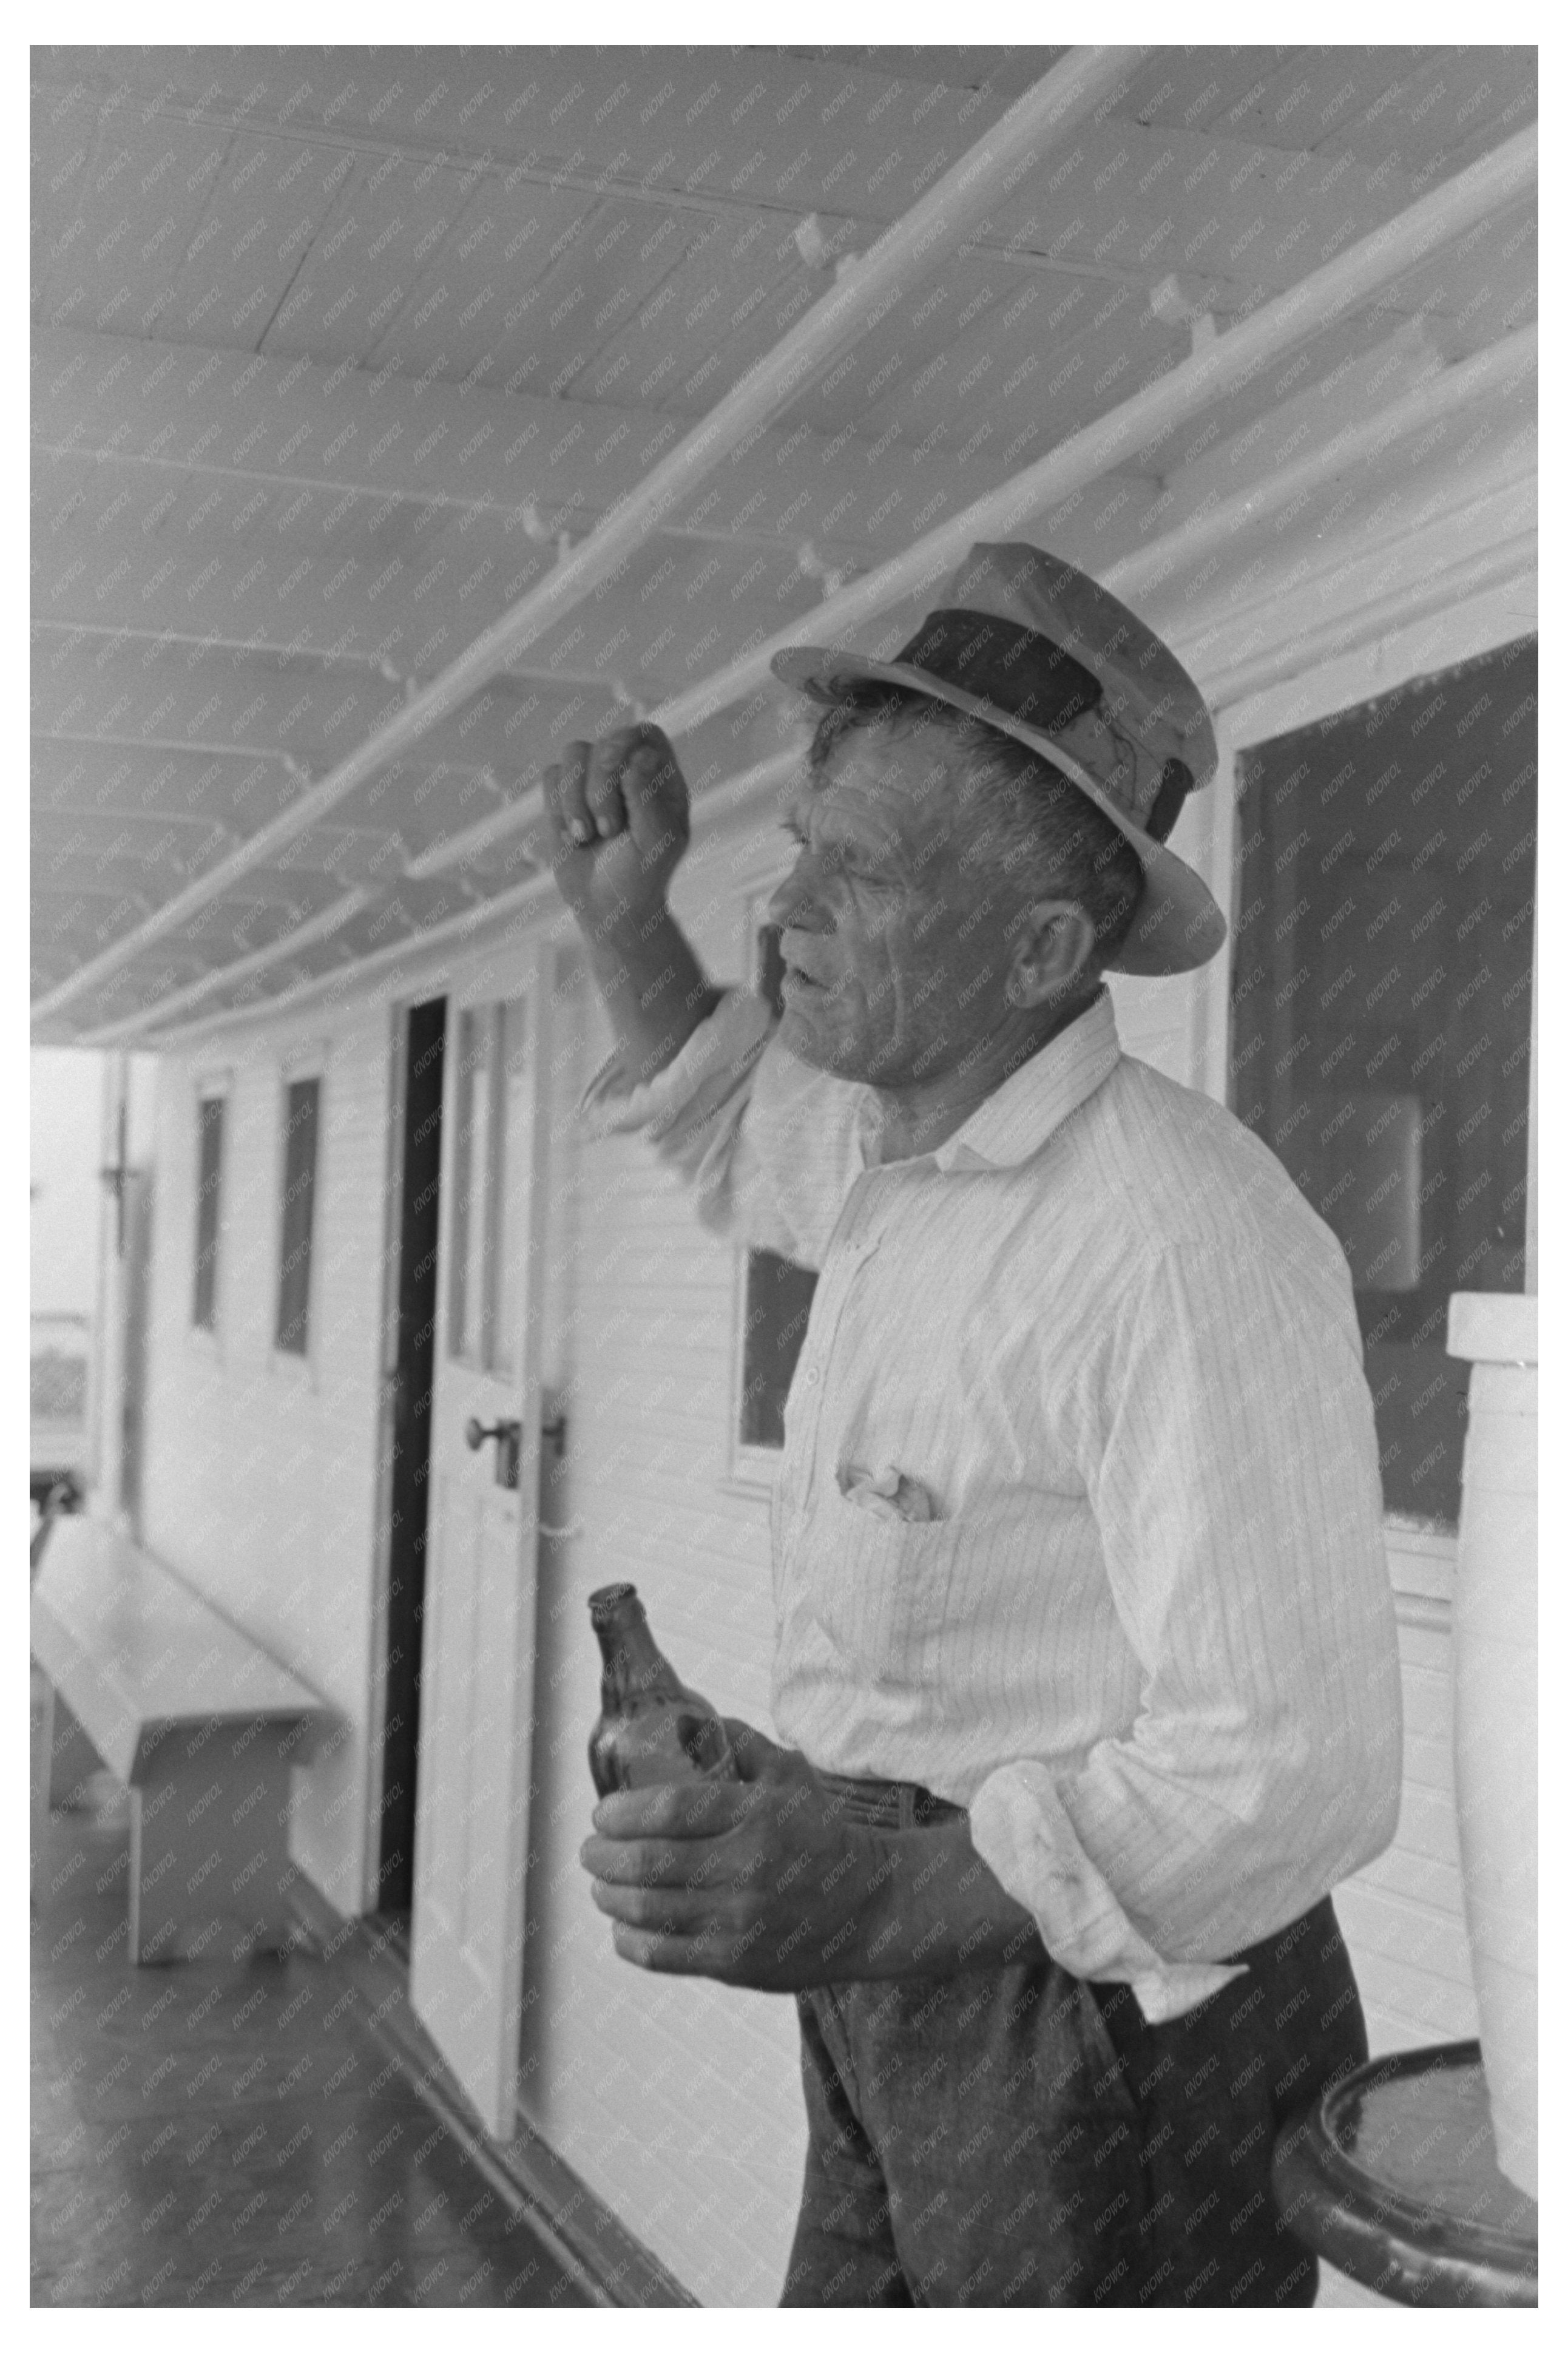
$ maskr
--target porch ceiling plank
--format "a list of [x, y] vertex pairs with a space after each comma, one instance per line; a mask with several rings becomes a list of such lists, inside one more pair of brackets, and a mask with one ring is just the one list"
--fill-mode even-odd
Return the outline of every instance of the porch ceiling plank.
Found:
[[512, 193], [509, 226], [494, 237], [495, 209], [486, 209], [487, 174], [459, 162], [389, 154], [341, 153], [338, 160], [353, 169], [332, 216], [300, 267], [283, 300], [249, 348], [275, 356], [300, 356], [369, 368], [398, 346], [399, 330], [448, 332], [471, 296], [472, 262], [500, 245], [513, 252], [510, 290], [515, 297], [534, 275], [534, 261], [582, 208], [583, 198], [533, 185]]
[[[363, 356], [363, 364], [426, 380], [531, 389], [553, 397], [567, 390], [630, 307], [658, 301], [661, 288], [689, 251], [725, 235], [725, 224], [708, 216], [622, 202], [599, 193], [509, 184], [485, 174], [464, 209], [459, 231], [410, 272], [407, 293], [379, 326]], [[342, 330], [311, 335], [311, 349], [331, 355]], [[287, 347], [269, 336], [268, 349]]]
[[300, 785], [276, 764], [253, 759], [243, 771], [225, 760], [205, 759], [183, 750], [162, 754], [129, 751], [110, 759], [85, 748], [72, 756], [68, 749], [44, 742], [32, 745], [30, 760], [35, 806], [43, 810], [60, 799], [78, 798], [105, 806], [115, 800], [134, 800], [161, 813], [193, 815], [227, 827], [238, 838], [289, 808], [299, 796]]
[[[1349, 62], [1314, 73], [1310, 104], [1293, 109], [1288, 125], [1320, 154], [1350, 152], [1373, 165], [1392, 158], [1405, 169], [1420, 173], [1435, 163], [1452, 164], [1474, 160], [1471, 147], [1496, 145], [1536, 103], [1537, 72], [1535, 52], [1524, 45], [1510, 49], [1487, 44], [1470, 47], [1410, 47], [1385, 52], [1394, 69], [1384, 88], [1370, 100], [1361, 93], [1342, 100]], [[1278, 77], [1279, 95], [1270, 100], [1266, 91], [1260, 111], [1268, 121], [1276, 118], [1286, 86], [1300, 77], [1299, 68]]]
[[[891, 76], [870, 66], [847, 80], [820, 63], [776, 105], [778, 58], [758, 57], [759, 79], [741, 87], [750, 60], [667, 58], [662, 102], [634, 103], [620, 58], [548, 60], [526, 90], [480, 59], [455, 59], [441, 105], [411, 125], [395, 75], [358, 52], [321, 60], [321, 80], [300, 104], [301, 82], [289, 75], [239, 87], [233, 62], [199, 81], [151, 75], [147, 61], [121, 56], [122, 90], [151, 87], [153, 103], [132, 110], [148, 137], [161, 134], [164, 120], [248, 142], [245, 164], [225, 165], [230, 179], [279, 141], [298, 142], [300, 161], [246, 185], [286, 184], [285, 204], [331, 206], [266, 336], [267, 349], [307, 349], [363, 364], [373, 358], [517, 386], [545, 344], [539, 325], [586, 322], [577, 348], [553, 364], [552, 391], [590, 383], [603, 395], [609, 369], [635, 354], [603, 342], [617, 329], [591, 282], [607, 268], [624, 281], [628, 239], [612, 250], [606, 242], [633, 213], [661, 206], [660, 224], [687, 216], [676, 247], [691, 244], [690, 207], [700, 203], [749, 235], [772, 211], [776, 224], [762, 242], [785, 268], [789, 300], [808, 292], [787, 230], [809, 205], [820, 215], [830, 244], [876, 234], [960, 135], [967, 114], [984, 122], [998, 95]], [[1289, 279], [1294, 236], [1310, 229], [1326, 247], [1405, 200], [1394, 157], [1382, 153], [1370, 186], [1351, 142], [1336, 173], [1300, 175], [1302, 152], [1324, 109], [1299, 109], [1304, 130], [1293, 140], [1259, 116], [1256, 142], [1232, 136], [1222, 114], [1205, 111], [1206, 82], [1175, 121], [1110, 113], [1106, 127], [1126, 135], [1084, 192], [1068, 174], [1045, 234], [1002, 207], [984, 239], [1008, 269], [1037, 265], [1146, 280], [1170, 262], [1179, 231], [1166, 196], [1178, 181], [1189, 209], [1224, 173], [1227, 188], [1247, 187], [1259, 206], [1239, 265], [1186, 254], [1186, 266], [1213, 270], [1205, 306], [1227, 315]], [[244, 343], [265, 305], [258, 284], [231, 300], [202, 274], [209, 253], [242, 270], [222, 217], [221, 187], [197, 236], [211, 241], [184, 264], [170, 320], [195, 316], [204, 340]], [[755, 350], [758, 322], [710, 349], [636, 354], [650, 393], [681, 414], [725, 385]], [[690, 334], [695, 306], [716, 290], [690, 252], [678, 261], [682, 306], [667, 314]], [[1201, 58], [1162, 62], [1162, 81], [1188, 93], [1208, 66]], [[1399, 53], [1372, 52], [1361, 61], [1362, 79], [1400, 70]], [[791, 155], [796, 173], [779, 155], [815, 116], [814, 139]], [[843, 164], [879, 154], [863, 189]], [[537, 209], [508, 229], [521, 188]], [[822, 186], [806, 178], [814, 152], [828, 162]], [[913, 174], [908, 186], [882, 168], [892, 155]], [[1239, 62], [1255, 81], [1254, 58], [1272, 70], [1268, 53], [1248, 52]], [[749, 281], [742, 304], [767, 291], [767, 275]], [[718, 195], [727, 156], [737, 193]], [[106, 52], [99, 71], [111, 89], [116, 58]], [[528, 280], [534, 254], [548, 262], [544, 277]], [[362, 224], [372, 216], [388, 225], [366, 236]], [[663, 387], [648, 379], [670, 361]], [[407, 206], [385, 199], [404, 187]], [[511, 257], [498, 275], [494, 255]]]
[[854, 68], [876, 75], [962, 92], [980, 89], [1012, 99], [1066, 52], [1061, 48], [1041, 48], [1018, 46], [876, 44], [783, 43], [776, 53], [782, 58], [797, 58], [810, 64]]
[[[199, 871], [206, 856], [221, 855], [237, 838], [229, 828], [216, 827], [209, 821], [163, 811], [112, 807], [96, 807], [68, 805], [37, 812], [31, 828], [34, 860], [46, 865], [58, 850], [81, 845], [83, 821], [93, 826], [92, 855], [121, 849], [133, 862], [152, 860], [186, 872]], [[384, 890], [405, 871], [402, 834], [395, 829], [324, 828], [302, 839], [277, 869], [279, 874], [317, 873], [331, 876], [339, 881]]]
[[[155, 907], [160, 876], [165, 879], [174, 861], [169, 857], [155, 861], [144, 857], [119, 857], [84, 849], [68, 856], [57, 852], [32, 861], [37, 888], [73, 896], [85, 893]], [[225, 894], [226, 913], [243, 904], [290, 910], [302, 918], [314, 913], [323, 877], [302, 868], [286, 873], [275, 869], [249, 874]]]
[[157, 124], [155, 136], [138, 121], [103, 123], [89, 185], [77, 184], [80, 208], [50, 253], [42, 296], [43, 315], [56, 322], [76, 321], [99, 330], [150, 334], [170, 311], [177, 277], [208, 213], [235, 133], [219, 126], [167, 120]]
[[[1131, 120], [1193, 130], [1219, 129], [1243, 137], [1246, 116], [1270, 79], [1294, 58], [1311, 53], [1298, 47], [1273, 45], [1237, 45], [1161, 49], [1131, 82], [1122, 110]], [[1384, 51], [1367, 52], [1367, 61], [1374, 82], [1382, 82]]]
[[[325, 773], [349, 725], [360, 733], [403, 705], [409, 682], [371, 661], [368, 651], [336, 648], [329, 654], [303, 656], [296, 647], [206, 639], [203, 637], [75, 620], [41, 621], [35, 616], [31, 705], [35, 741], [73, 733], [97, 744], [111, 738], [142, 747], [174, 716], [199, 717], [216, 754], [287, 753], [302, 775]], [[432, 774], [505, 773], [520, 765], [529, 733], [615, 708], [614, 681], [625, 671], [644, 681], [648, 673], [634, 670], [635, 649], [618, 649], [594, 672], [567, 661], [502, 674], [422, 738], [405, 771], [416, 782]], [[171, 749], [191, 749], [184, 737], [173, 737]]]
[[[1299, 47], [1286, 54], [1257, 81], [1247, 103], [1227, 111], [1227, 127], [1240, 137], [1316, 151], [1339, 136], [1358, 155], [1363, 152], [1352, 130], [1375, 107], [1374, 121], [1384, 122], [1405, 114], [1408, 94], [1419, 75], [1423, 58], [1434, 59], [1434, 52], [1407, 46], [1377, 48], [1378, 86], [1370, 100], [1354, 70], [1364, 52], [1334, 47]], [[1405, 160], [1409, 137], [1391, 146], [1385, 137], [1368, 159], [1378, 162], [1392, 153]], [[1435, 53], [1439, 68], [1458, 54], [1450, 49]]]
[[353, 159], [337, 149], [236, 132], [211, 184], [203, 217], [182, 259], [171, 267], [168, 296], [158, 315], [159, 333], [171, 343], [254, 349], [296, 280], [303, 260], [333, 215], [353, 169]]
[[510, 612], [468, 647], [433, 685], [412, 697], [400, 714], [347, 756], [331, 776], [209, 874], [180, 892], [38, 1003], [39, 1018], [58, 1011], [142, 950], [152, 939], [177, 930], [231, 881], [278, 854], [288, 840], [340, 803], [381, 765], [401, 751], [603, 582], [736, 446], [763, 427], [800, 382], [854, 338], [878, 299], [897, 299], [915, 271], [927, 272], [980, 218], [1012, 169], [1031, 170], [1118, 81], [1126, 69], [1121, 51], [1075, 54], [1038, 84], [962, 163], [939, 179], [911, 212], [783, 340], [768, 369], [757, 371], [658, 465], [614, 517]]
[[[847, 76], [837, 67], [754, 52], [658, 50], [631, 76], [624, 52], [570, 47], [498, 59], [478, 51], [425, 50], [418, 108], [406, 57], [393, 51], [293, 49], [259, 66], [255, 53], [100, 51], [81, 78], [105, 91], [134, 91], [164, 120], [231, 132], [240, 113], [252, 132], [283, 132], [300, 142], [327, 135], [347, 148], [417, 155], [548, 181], [563, 167], [663, 204], [710, 183], [805, 214], [840, 189], [840, 206], [890, 222], [921, 194], [918, 169], [944, 141], [953, 157], [994, 126], [1007, 103], [1001, 94], [942, 89], [866, 69]], [[877, 160], [901, 144], [904, 164], [880, 181], [881, 206], [858, 207], [856, 195]], [[1054, 68], [1063, 52], [1041, 51], [1031, 83]], [[847, 174], [834, 169], [857, 146], [860, 154]], [[640, 87], [651, 67], [658, 88]]]
[[[186, 1014], [221, 990], [237, 989], [263, 971], [274, 969], [278, 960], [269, 943], [170, 991], [157, 990], [153, 998], [166, 1017]], [[300, 956], [353, 920], [372, 900], [372, 892], [362, 888], [351, 891], [289, 934], [289, 951]], [[94, 1032], [89, 1042], [100, 1047], [117, 1044], [137, 1033], [148, 1008], [146, 1003]]]
[[[96, 461], [286, 488], [289, 524], [326, 514], [342, 498], [450, 507], [459, 516], [481, 512], [547, 539], [558, 529], [600, 520], [637, 483], [671, 440], [670, 420], [653, 408], [425, 383], [300, 360], [208, 353], [44, 325], [33, 337], [33, 448], [40, 456]], [[839, 428], [801, 419], [786, 431], [772, 426], [689, 506], [673, 508], [660, 528], [671, 537], [762, 543], [814, 526], [857, 486], [864, 469], [860, 436], [834, 448]], [[892, 483], [942, 478], [948, 461], [937, 454], [920, 465], [895, 445], [878, 461]], [[846, 548], [876, 546], [850, 507], [837, 536]], [[160, 478], [148, 503], [167, 499], [172, 483]], [[289, 508], [309, 492], [310, 501], [294, 517]]]

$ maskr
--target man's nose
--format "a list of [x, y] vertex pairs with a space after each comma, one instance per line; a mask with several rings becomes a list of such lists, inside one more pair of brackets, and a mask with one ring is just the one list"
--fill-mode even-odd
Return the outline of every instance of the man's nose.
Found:
[[807, 857], [803, 851], [786, 877], [771, 894], [767, 908], [767, 921], [782, 928], [794, 927], [803, 929], [821, 927], [822, 919], [820, 908], [815, 895]]

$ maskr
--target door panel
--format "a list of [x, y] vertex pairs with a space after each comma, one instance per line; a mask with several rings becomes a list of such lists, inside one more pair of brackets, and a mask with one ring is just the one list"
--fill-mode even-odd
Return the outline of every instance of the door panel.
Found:
[[[539, 1305], [532, 1283], [545, 1206], [547, 950], [541, 947], [524, 980], [507, 997], [451, 997], [443, 1136], [443, 1227], [431, 1437], [431, 1484], [411, 1959], [411, 1999], [491, 2134], [510, 2139], [514, 2123], [532, 1710], [539, 1459]], [[515, 1423], [515, 1449], [489, 1435], [476, 1449], [465, 1433], [474, 1422], [488, 1431]]]

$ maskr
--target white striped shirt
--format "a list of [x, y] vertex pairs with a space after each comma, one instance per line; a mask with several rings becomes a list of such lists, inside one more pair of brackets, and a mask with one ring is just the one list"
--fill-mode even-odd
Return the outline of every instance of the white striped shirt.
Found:
[[[612, 1059], [584, 1101], [598, 1130], [645, 1129], [692, 1179], [705, 1223], [820, 1271], [789, 1400], [773, 1513], [775, 1727], [822, 1770], [914, 1780], [970, 1809], [976, 1847], [1037, 1918], [1048, 1949], [1078, 1973], [1139, 1978], [1136, 1954], [1210, 1963], [1288, 1923], [1389, 1841], [1397, 1814], [1401, 1746], [1398, 1664], [1382, 1534], [1377, 1446], [1348, 1270], [1337, 1242], [1268, 1150], [1225, 1109], [1122, 1054], [1106, 992], [1007, 1081], [935, 1152], [879, 1166], [875, 1092], [810, 1070], [771, 1039], [772, 1015], [757, 997], [731, 991], [655, 1080], [627, 1091]], [[1200, 1971], [1160, 1992], [1154, 1971], [1154, 2009], [1168, 2015], [1207, 1989]], [[900, 1476], [932, 1516], [904, 1518], [889, 1499]]]

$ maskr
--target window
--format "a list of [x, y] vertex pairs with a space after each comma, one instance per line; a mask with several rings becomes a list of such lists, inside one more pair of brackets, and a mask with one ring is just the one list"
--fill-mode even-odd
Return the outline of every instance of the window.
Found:
[[1245, 753], [1238, 776], [1238, 892], [1232, 979], [1231, 1074], [1233, 1107], [1274, 1150], [1341, 1241], [1350, 1263], [1377, 1419], [1385, 1507], [1393, 1514], [1451, 1525], [1458, 1517], [1468, 1366], [1446, 1354], [1447, 1301], [1454, 1291], [1521, 1291], [1525, 1269], [1536, 788], [1536, 649], [1532, 640], [1515, 644]]
[[509, 1156], [526, 1147], [529, 1104], [527, 1000], [521, 997], [460, 1008], [458, 1015], [452, 1221], [447, 1342], [450, 1356], [481, 1369], [504, 1374], [515, 1370], [515, 1351], [521, 1329], [526, 1238], [510, 1230], [521, 1166], [509, 1170]]
[[275, 1346], [285, 1353], [304, 1356], [308, 1350], [314, 1198], [318, 1155], [321, 1081], [314, 1077], [290, 1082], [286, 1091], [281, 1243]]
[[216, 1331], [216, 1319], [217, 1264], [219, 1247], [225, 1101], [221, 1095], [202, 1095], [197, 1102], [198, 1161], [195, 1228], [195, 1249], [192, 1322], [196, 1328]]
[[[777, 1453], [784, 1445], [784, 1406], [804, 1340], [816, 1274], [768, 1250], [752, 1250], [746, 1252], [741, 1289], [740, 1374], [736, 1437], [739, 1448]], [[778, 926], [768, 923], [757, 933], [756, 985], [777, 1014], [783, 1010], [780, 988], [783, 974]]]

